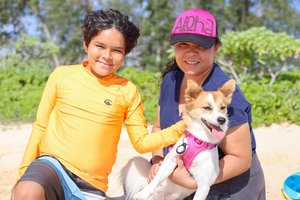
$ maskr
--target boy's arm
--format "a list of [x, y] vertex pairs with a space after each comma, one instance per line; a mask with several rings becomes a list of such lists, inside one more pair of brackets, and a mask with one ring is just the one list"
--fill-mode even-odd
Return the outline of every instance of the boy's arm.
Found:
[[156, 150], [162, 149], [167, 146], [176, 143], [177, 141], [185, 131], [185, 125], [183, 121], [180, 121], [166, 129], [150, 134], [148, 132], [146, 121], [144, 115], [144, 111], [140, 95], [137, 89], [131, 95], [134, 97], [132, 98], [126, 114], [127, 118], [126, 117], [125, 123], [130, 140], [137, 152], [142, 153], [150, 152]]
[[38, 108], [36, 120], [33, 126], [33, 128], [26, 148], [24, 154], [18, 174], [18, 180], [24, 174], [27, 168], [31, 163], [33, 161], [39, 156], [40, 156], [40, 146], [42, 139], [45, 135], [50, 115], [55, 105], [56, 101], [56, 87], [57, 79], [55, 73], [52, 73], [49, 77], [42, 95], [40, 103]]

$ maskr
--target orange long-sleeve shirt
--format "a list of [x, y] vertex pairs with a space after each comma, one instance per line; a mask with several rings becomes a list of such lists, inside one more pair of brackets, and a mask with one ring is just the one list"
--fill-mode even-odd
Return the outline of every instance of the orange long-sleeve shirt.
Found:
[[125, 123], [131, 142], [135, 149], [141, 153], [148, 152], [165, 147], [176, 142], [180, 136], [184, 131], [184, 126], [183, 122], [179, 122], [170, 128], [154, 134], [148, 134], [143, 108], [140, 95], [135, 85], [131, 82], [115, 74], [113, 74], [101, 79], [97, 78], [85, 68], [87, 61], [81, 65], [63, 66], [56, 68], [50, 76], [45, 88], [38, 110], [37, 117], [19, 171], [19, 178], [23, 175], [28, 166], [40, 155], [51, 155], [55, 157], [69, 170], [89, 183], [103, 191], [107, 191], [108, 176], [111, 171], [117, 155], [117, 148], [123, 123]]

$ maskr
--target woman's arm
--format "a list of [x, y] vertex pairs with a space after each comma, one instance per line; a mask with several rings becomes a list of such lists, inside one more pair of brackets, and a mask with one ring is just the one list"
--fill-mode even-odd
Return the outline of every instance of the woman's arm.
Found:
[[48, 123], [48, 120], [51, 113], [56, 103], [56, 90], [57, 78], [56, 73], [52, 73], [49, 77], [49, 78], [43, 92], [37, 113], [36, 121], [35, 122], [26, 148], [24, 154], [18, 174], [18, 180], [24, 174], [27, 168], [33, 160], [34, 161], [39, 155], [40, 157], [40, 145], [41, 141], [45, 134]]
[[248, 123], [246, 123], [239, 126], [233, 127], [228, 129], [226, 136], [221, 142], [219, 146], [221, 148], [225, 155], [219, 162], [220, 168], [220, 172], [218, 177], [215, 183], [219, 183], [241, 174], [249, 169], [251, 164], [252, 158], [252, 153], [251, 140], [250, 131]]
[[[225, 137], [219, 145], [225, 155], [219, 162], [220, 172], [215, 182], [215, 184], [222, 182], [239, 175], [248, 170], [250, 167], [252, 159], [251, 137], [250, 135], [248, 122], [239, 126], [233, 127], [228, 130]], [[186, 188], [195, 189], [197, 188], [197, 184], [195, 180], [191, 176], [182, 164], [182, 161], [178, 156], [177, 161], [178, 167], [174, 170], [173, 174], [169, 177], [171, 181]]]

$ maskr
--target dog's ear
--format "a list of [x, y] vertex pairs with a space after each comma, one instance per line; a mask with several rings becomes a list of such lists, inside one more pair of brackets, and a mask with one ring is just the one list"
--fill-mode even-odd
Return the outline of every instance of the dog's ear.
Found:
[[200, 93], [201, 91], [202, 93], [202, 88], [194, 81], [190, 79], [188, 79], [187, 82], [187, 87], [185, 91], [185, 102], [190, 102], [192, 100], [197, 98]]
[[218, 89], [221, 93], [222, 92], [225, 97], [225, 98], [227, 105], [230, 104], [233, 93], [234, 92], [236, 87], [235, 82], [232, 78], [231, 80], [228, 80], [222, 87]]

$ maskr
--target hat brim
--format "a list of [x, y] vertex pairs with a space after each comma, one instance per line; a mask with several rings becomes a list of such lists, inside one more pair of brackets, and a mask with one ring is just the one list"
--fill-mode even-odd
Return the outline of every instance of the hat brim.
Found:
[[171, 37], [170, 44], [173, 45], [176, 43], [181, 42], [191, 42], [201, 46], [208, 49], [212, 47], [215, 43], [216, 39], [196, 34], [180, 34], [176, 35], [172, 35]]

